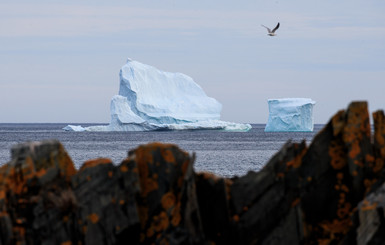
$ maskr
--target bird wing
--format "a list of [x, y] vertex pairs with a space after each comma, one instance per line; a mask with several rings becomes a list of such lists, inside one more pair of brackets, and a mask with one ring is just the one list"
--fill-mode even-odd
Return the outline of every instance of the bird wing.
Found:
[[268, 30], [269, 34], [271, 31], [271, 29], [263, 25], [260, 25], [264, 27]]
[[279, 27], [280, 25], [279, 21], [277, 25], [272, 31], [273, 34]]

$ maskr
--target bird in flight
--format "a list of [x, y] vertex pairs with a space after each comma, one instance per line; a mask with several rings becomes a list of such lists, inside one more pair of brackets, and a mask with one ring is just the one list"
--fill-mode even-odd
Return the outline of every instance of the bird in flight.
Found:
[[268, 32], [268, 34], [266, 35], [272, 36], [276, 36], [275, 31], [279, 28], [280, 24], [279, 21], [277, 25], [272, 31], [270, 28], [269, 28], [263, 25], [262, 26], [266, 28]]

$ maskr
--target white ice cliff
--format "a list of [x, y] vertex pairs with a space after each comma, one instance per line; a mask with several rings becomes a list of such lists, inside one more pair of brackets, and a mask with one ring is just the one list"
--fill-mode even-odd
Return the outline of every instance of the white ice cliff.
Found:
[[162, 130], [219, 129], [235, 131], [247, 131], [252, 128], [250, 124], [243, 124], [220, 121], [221, 104], [213, 98], [208, 97], [199, 85], [195, 83], [191, 77], [181, 73], [174, 73], [162, 71], [148, 65], [129, 59], [126, 64], [120, 69], [120, 80], [119, 95], [116, 95], [112, 98], [110, 107], [111, 121], [109, 125], [105, 126], [98, 126], [84, 127], [72, 125], [68, 125], [64, 130], [71, 131], [139, 131]]
[[282, 99], [268, 99], [269, 113], [268, 121], [265, 128], [265, 132], [280, 131], [313, 131], [314, 120], [313, 117], [313, 108], [316, 102], [308, 98], [286, 98]]

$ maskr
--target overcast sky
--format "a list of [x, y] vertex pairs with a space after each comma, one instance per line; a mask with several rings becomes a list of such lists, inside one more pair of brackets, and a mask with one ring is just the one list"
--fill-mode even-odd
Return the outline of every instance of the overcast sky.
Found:
[[[239, 1], [215, 0], [139, 0], [89, 1], [67, 0], [63, 1], [41, 0], [29, 1], [1, 0], [0, 5], [0, 122], [47, 122], [108, 123], [110, 119], [109, 108], [111, 97], [119, 92], [119, 71], [128, 58], [171, 72], [181, 72], [190, 76], [203, 88], [207, 95], [216, 99], [223, 105], [221, 119], [235, 122], [266, 123], [268, 116], [267, 98], [305, 97], [315, 100], [314, 117], [316, 123], [326, 123], [333, 114], [346, 107], [353, 100], [368, 100], [370, 112], [385, 108], [385, 0], [364, 0], [314, 1], [310, 0], [274, 1], [243, 0]], [[281, 25], [275, 37], [269, 37], [261, 24], [274, 28], [278, 21]]]

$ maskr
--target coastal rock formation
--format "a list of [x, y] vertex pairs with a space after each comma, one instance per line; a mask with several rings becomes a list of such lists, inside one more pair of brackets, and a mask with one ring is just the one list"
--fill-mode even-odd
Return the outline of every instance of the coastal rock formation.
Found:
[[195, 173], [193, 169], [194, 155], [190, 155], [174, 145], [155, 143], [139, 146], [129, 152], [127, 158], [118, 165], [113, 165], [109, 159], [97, 159], [88, 161], [77, 171], [60, 142], [54, 140], [17, 145], [12, 150], [12, 160], [0, 168], [0, 244], [222, 244], [383, 244], [385, 240], [384, 202], [385, 192], [385, 119], [383, 110], [373, 113], [374, 131], [372, 136], [366, 102], [352, 102], [348, 108], [335, 114], [329, 122], [314, 138], [311, 144], [287, 142], [260, 172], [250, 172], [245, 176], [230, 178], [222, 178], [209, 173]]

